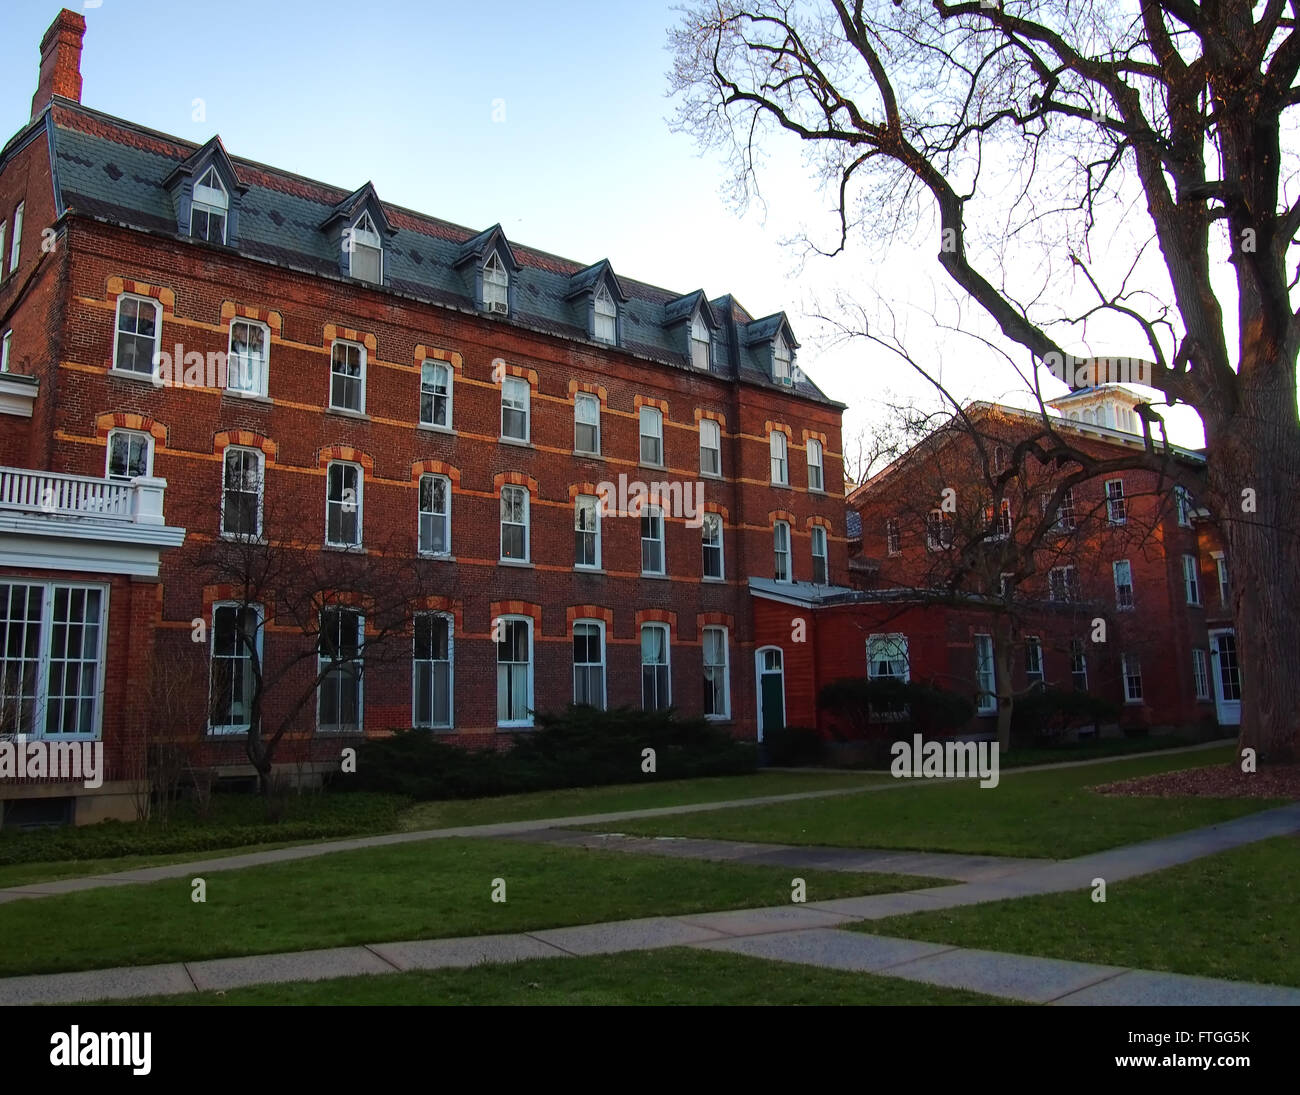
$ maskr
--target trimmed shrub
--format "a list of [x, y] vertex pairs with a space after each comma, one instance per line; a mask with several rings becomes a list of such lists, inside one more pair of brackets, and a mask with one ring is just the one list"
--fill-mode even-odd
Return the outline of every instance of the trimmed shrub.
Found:
[[819, 693], [819, 706], [832, 716], [841, 729], [840, 738], [859, 738], [896, 737], [901, 733], [938, 737], [953, 733], [975, 716], [975, 704], [967, 697], [924, 681], [902, 681], [894, 679], [842, 678], [826, 684]]
[[1069, 732], [1085, 725], [1112, 722], [1118, 718], [1121, 709], [1115, 703], [1082, 691], [1047, 688], [1016, 698], [1011, 719], [1011, 742], [1013, 747], [1054, 744], [1062, 741]]
[[[681, 719], [672, 712], [648, 712], [628, 707], [606, 711], [584, 706], [571, 706], [561, 713], [537, 715], [538, 729], [516, 733], [512, 747], [502, 751], [472, 750], [444, 742], [427, 730], [402, 730], [390, 738], [367, 741], [358, 746], [356, 775], [337, 777], [334, 786], [397, 793], [419, 800], [483, 797], [564, 788], [636, 782], [650, 777], [659, 780], [737, 774], [755, 770], [758, 755], [753, 745], [735, 742], [725, 730], [701, 718]], [[643, 749], [654, 749], [656, 770], [652, 777], [642, 771]]]
[[813, 728], [788, 726], [774, 729], [765, 733], [764, 743], [767, 749], [767, 756], [770, 764], [780, 766], [798, 766], [820, 763], [824, 754], [824, 742], [820, 733]]

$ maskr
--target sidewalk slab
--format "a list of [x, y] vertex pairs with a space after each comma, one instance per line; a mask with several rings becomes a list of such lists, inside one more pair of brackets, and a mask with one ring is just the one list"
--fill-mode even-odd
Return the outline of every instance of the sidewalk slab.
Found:
[[952, 948], [943, 953], [917, 959], [889, 969], [890, 975], [940, 986], [970, 990], [988, 995], [1037, 1003], [1044, 1003], [1095, 984], [1123, 972], [1123, 968], [965, 948]]
[[251, 985], [288, 981], [317, 980], [366, 974], [383, 974], [396, 972], [392, 966], [363, 946], [210, 960], [188, 963], [187, 967], [195, 986], [201, 991], [223, 990]]
[[966, 890], [966, 886], [948, 887], [827, 900], [809, 903], [808, 907], [821, 911], [834, 913], [855, 920], [874, 920], [896, 915], [946, 908], [954, 904], [953, 896], [956, 891]]
[[0, 1006], [70, 1003], [151, 995], [169, 995], [195, 992], [194, 985], [181, 962], [157, 965], [26, 976], [0, 979]]
[[947, 945], [866, 935], [833, 929], [809, 929], [793, 933], [770, 934], [699, 944], [700, 949], [722, 951], [756, 958], [856, 972], [892, 971], [893, 967], [927, 956], [951, 950]]
[[828, 927], [851, 921], [855, 917], [819, 909], [810, 909], [806, 904], [793, 904], [781, 906], [684, 915], [674, 918], [681, 922], [695, 925], [730, 936], [742, 936]]
[[469, 967], [483, 963], [505, 963], [537, 958], [570, 957], [566, 952], [524, 934], [505, 934], [480, 937], [373, 944], [368, 949], [390, 964], [403, 971]]
[[1129, 970], [1116, 977], [1070, 993], [1050, 1002], [1055, 1006], [1300, 1006], [1300, 989], [1279, 986], [1238, 982], [1153, 971]]
[[526, 933], [532, 938], [572, 955], [584, 956], [685, 945], [723, 937], [718, 932], [673, 918], [658, 917], [544, 930]]

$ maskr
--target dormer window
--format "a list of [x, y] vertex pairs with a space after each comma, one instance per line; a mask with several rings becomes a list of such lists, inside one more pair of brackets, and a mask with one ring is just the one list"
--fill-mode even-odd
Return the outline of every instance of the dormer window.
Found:
[[508, 301], [509, 275], [498, 254], [493, 252], [484, 263], [483, 274], [483, 310], [493, 313], [508, 314]]
[[710, 360], [711, 342], [710, 331], [702, 316], [698, 312], [692, 320], [690, 332], [690, 349], [691, 363], [694, 367], [706, 371], [710, 369]]
[[383, 253], [380, 235], [367, 211], [347, 232], [345, 241], [349, 259], [349, 273], [351, 277], [376, 284], [382, 283]]
[[597, 341], [613, 344], [617, 343], [617, 309], [615, 303], [606, 286], [602, 283], [597, 290], [594, 300], [594, 336]]
[[792, 372], [792, 354], [789, 346], [784, 337], [779, 336], [774, 340], [773, 351], [773, 380], [777, 383], [788, 386], [792, 385], [793, 381]]
[[190, 221], [190, 234], [192, 238], [224, 244], [226, 240], [226, 228], [229, 210], [229, 196], [214, 167], [209, 167], [198, 182], [194, 184]]

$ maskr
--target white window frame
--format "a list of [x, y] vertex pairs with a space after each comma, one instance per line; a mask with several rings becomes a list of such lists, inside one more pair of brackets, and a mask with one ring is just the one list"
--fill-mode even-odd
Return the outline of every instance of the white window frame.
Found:
[[[1079, 691], [1088, 691], [1087, 647], [1083, 639], [1072, 639], [1070, 648], [1071, 668], [1071, 679], [1073, 687]], [[1080, 687], [1080, 676], [1083, 680]]]
[[785, 487], [789, 485], [788, 439], [783, 431], [772, 430], [769, 435], [770, 475], [771, 485]]
[[[699, 424], [700, 456], [700, 472], [702, 476], [713, 478], [720, 478], [722, 474], [721, 433], [720, 423], [713, 419], [701, 418]], [[705, 453], [713, 453], [716, 469], [712, 469], [706, 466]], [[709, 445], [710, 440], [715, 443]]]
[[[663, 413], [658, 407], [642, 406], [639, 411], [639, 464], [646, 466], [660, 468], [665, 467], [665, 454]], [[647, 459], [646, 452], [647, 439], [657, 445], [657, 459]]]
[[[334, 459], [327, 464], [326, 473], [326, 507], [325, 540], [326, 546], [336, 548], [358, 549], [362, 547], [364, 542], [364, 531], [363, 512], [365, 478], [364, 469], [359, 463]], [[354, 505], [356, 510], [356, 529], [357, 537], [355, 542], [332, 541], [329, 537], [331, 507], [336, 506], [343, 507], [340, 512], [347, 513], [347, 505]], [[351, 468], [355, 472], [356, 496], [355, 501], [349, 502], [346, 497], [347, 487], [345, 478], [342, 489], [345, 497], [335, 500], [330, 498], [330, 472], [336, 467]]]
[[[1139, 705], [1143, 703], [1143, 685], [1139, 655], [1124, 652], [1121, 656], [1121, 673], [1124, 696], [1126, 705]], [[1132, 685], [1136, 681], [1136, 694], [1135, 696]]]
[[[502, 640], [495, 643], [497, 710], [497, 728], [528, 728], [534, 725], [535, 654], [534, 621], [530, 616], [506, 615], [497, 618], [494, 622], [494, 629], [499, 624]], [[519, 666], [526, 666], [526, 712], [524, 717], [516, 719], [502, 718], [501, 705], [501, 671], [503, 666]], [[500, 661], [501, 648], [509, 624], [520, 624], [524, 626], [527, 645], [527, 662], [508, 661], [504, 663]]]
[[1041, 638], [1036, 636], [1026, 636], [1025, 641], [1025, 664], [1027, 684], [1046, 684], [1045, 671], [1044, 651]]
[[[500, 504], [502, 508], [499, 515], [499, 562], [510, 564], [524, 564], [531, 561], [530, 492], [526, 487], [516, 484], [503, 484], [500, 493]], [[522, 558], [516, 558], [505, 555], [504, 548], [505, 532], [507, 525], [511, 527], [523, 527], [522, 540], [523, 554]], [[507, 492], [517, 492], [522, 493], [522, 523], [514, 521], [506, 522], [504, 508]]]
[[[602, 564], [602, 528], [600, 500], [598, 496], [581, 494], [575, 497], [574, 508], [575, 552], [574, 570], [600, 571]], [[591, 537], [594, 549], [594, 561], [588, 563], [578, 562], [578, 543], [577, 538], [580, 534]], [[594, 528], [588, 529], [579, 527], [580, 518], [584, 508], [588, 511], [594, 523]]]
[[973, 637], [973, 647], [975, 659], [976, 709], [978, 715], [989, 715], [996, 714], [998, 705], [997, 691], [995, 650], [992, 636], [986, 633], [976, 633]]
[[[810, 530], [812, 566], [812, 581], [816, 584], [829, 584], [829, 571], [828, 538], [826, 530], [822, 525], [813, 525]], [[818, 577], [818, 571], [819, 559], [821, 568], [821, 578]]]
[[1207, 701], [1212, 699], [1209, 673], [1210, 671], [1208, 650], [1203, 648], [1193, 648], [1192, 652], [1193, 660], [1193, 678], [1195, 699]]
[[952, 548], [955, 538], [955, 520], [952, 514], [936, 509], [926, 514], [926, 541], [927, 549], [931, 551], [946, 551]]
[[[455, 620], [453, 614], [440, 611], [424, 611], [415, 613], [415, 621], [424, 618], [438, 619], [445, 622], [447, 630], [446, 660], [418, 657], [417, 634], [414, 623], [412, 637], [412, 726], [419, 729], [440, 730], [451, 730], [455, 724]], [[434, 706], [434, 667], [442, 664], [447, 664], [447, 722], [420, 719], [418, 713], [420, 709], [420, 667], [429, 666], [430, 697], [429, 707], [432, 714]]]
[[783, 520], [775, 520], [773, 526], [774, 576], [774, 580], [781, 582], [793, 582], [791, 530], [790, 523]]
[[1189, 490], [1177, 484], [1174, 489], [1177, 524], [1181, 527], [1192, 527], [1191, 515], [1192, 504]]
[[774, 382], [781, 383], [787, 379], [792, 380], [794, 355], [783, 334], [778, 334], [773, 343], [773, 357], [772, 374]]
[[[213, 705], [214, 674], [218, 660], [229, 662], [237, 660], [235, 656], [218, 656], [216, 642], [218, 632], [217, 615], [220, 610], [248, 611], [254, 614], [255, 622], [254, 647], [259, 664], [263, 664], [264, 608], [259, 604], [248, 604], [236, 601], [222, 600], [213, 603], [212, 607], [209, 670], [207, 732], [215, 736], [246, 733], [251, 729], [251, 722], [217, 724], [212, 721]], [[248, 663], [251, 674], [251, 655], [245, 652], [237, 659]]]
[[[1113, 561], [1112, 567], [1115, 592], [1115, 602], [1117, 610], [1129, 611], [1135, 609], [1135, 589], [1131, 561], [1127, 559]], [[1121, 573], [1127, 576], [1127, 582], [1121, 582]], [[1126, 589], [1127, 593], [1122, 592]]]
[[[452, 554], [452, 510], [453, 498], [452, 483], [449, 477], [441, 474], [429, 473], [421, 475], [417, 489], [417, 549], [419, 556], [435, 558], [450, 558]], [[431, 518], [435, 526], [438, 518], [442, 518], [445, 526], [444, 533], [445, 550], [437, 551], [424, 546], [424, 529], [427, 517]], [[446, 507], [445, 512], [424, 508], [424, 484], [426, 480], [433, 482], [438, 480], [443, 484]]]
[[488, 312], [498, 314], [509, 314], [509, 288], [510, 274], [495, 249], [484, 262], [482, 276], [483, 309]]
[[131, 482], [134, 477], [127, 475], [116, 475], [111, 472], [114, 443], [117, 438], [126, 438], [128, 444], [137, 439], [143, 442], [145, 449], [145, 469], [142, 475], [149, 477], [153, 475], [155, 440], [151, 434], [145, 431], [126, 429], [114, 429], [109, 431], [105, 447], [105, 478], [117, 482]]
[[991, 503], [986, 509], [986, 522], [989, 531], [988, 540], [993, 541], [1002, 541], [1008, 538], [1013, 530], [1014, 524], [1010, 500], [1003, 498], [998, 504], [996, 518], [993, 514], [993, 507]]
[[[651, 622], [641, 625], [639, 639], [639, 653], [641, 669], [641, 710], [666, 710], [672, 706], [671, 633], [668, 625], [660, 622]], [[645, 662], [645, 636], [648, 631], [657, 631], [663, 634], [663, 662]], [[646, 705], [646, 684], [645, 671], [648, 666], [654, 667], [655, 677], [656, 704], [652, 707]], [[658, 676], [660, 667], [664, 669], [664, 696], [660, 697]]]
[[[260, 541], [263, 534], [264, 495], [265, 485], [265, 455], [261, 450], [249, 447], [232, 445], [223, 450], [222, 460], [220, 534], [223, 539], [242, 540], [253, 542]], [[254, 530], [250, 533], [229, 532], [226, 527], [227, 495], [230, 489], [227, 478], [228, 472], [228, 463], [232, 456], [253, 457], [257, 473], [256, 492], [256, 517]], [[240, 490], [242, 494], [251, 493], [246, 490]]]
[[0, 221], [0, 282], [4, 277], [4, 264], [3, 260], [5, 253], [5, 245], [8, 238], [7, 233], [8, 221]]
[[[365, 616], [354, 606], [341, 604], [324, 606], [319, 613], [318, 652], [317, 666], [319, 679], [316, 690], [316, 728], [318, 733], [349, 735], [359, 735], [364, 733], [364, 717], [365, 709], [364, 686], [365, 642]], [[320, 676], [322, 670], [329, 661], [320, 649], [325, 630], [325, 615], [334, 612], [355, 614], [357, 624], [357, 657], [336, 667], [334, 672], [346, 672], [354, 670], [356, 677], [356, 723], [338, 723], [327, 726], [321, 720], [323, 690], [331, 679], [330, 675]]]
[[587, 704], [599, 710], [607, 709], [607, 658], [605, 624], [603, 620], [592, 618], [578, 618], [573, 621], [572, 645], [576, 644], [579, 628], [595, 627], [599, 645], [599, 653], [600, 657], [598, 662], [577, 662], [577, 651], [573, 650], [573, 677], [572, 686], [573, 703], [578, 704], [578, 674], [580, 669], [589, 669], [598, 667], [600, 671], [600, 692], [599, 703]]
[[[1049, 603], [1075, 603], [1078, 598], [1078, 591], [1074, 565], [1064, 565], [1050, 568], [1048, 585]], [[1057, 596], [1058, 584], [1053, 580], [1053, 576], [1058, 574], [1062, 575], [1062, 579], [1059, 585], [1059, 591], [1063, 596]]]
[[[236, 392], [243, 395], [266, 397], [268, 392], [269, 370], [269, 355], [272, 335], [268, 324], [235, 316], [231, 321], [228, 342], [226, 382], [226, 390]], [[234, 378], [245, 379], [246, 368], [243, 360], [247, 355], [236, 353], [234, 335], [237, 326], [260, 329], [263, 337], [263, 351], [256, 367], [256, 374], [252, 377], [253, 383], [236, 384], [231, 382]]]
[[[579, 392], [575, 394], [574, 405], [574, 454], [589, 456], [601, 456], [601, 404], [598, 396], [590, 393]], [[594, 431], [593, 448], [584, 448], [579, 444], [581, 427], [586, 427]], [[583, 421], [581, 409], [582, 407], [594, 408], [594, 421]]]
[[9, 361], [11, 352], [12, 330], [7, 330], [0, 339], [0, 373], [9, 372]]
[[[449, 363], [439, 359], [427, 358], [421, 362], [420, 373], [420, 391], [419, 424], [425, 428], [450, 431], [454, 429], [453, 410], [454, 388], [455, 381], [454, 370]], [[444, 391], [440, 392], [434, 384], [426, 380], [426, 376], [436, 376], [441, 369], [446, 381]], [[435, 417], [439, 398], [445, 400], [445, 423], [438, 423]], [[425, 399], [427, 395], [431, 401], [433, 413], [431, 418], [425, 418]]]
[[[1067, 488], [1061, 498], [1051, 529], [1058, 532], [1073, 531], [1077, 526], [1077, 520], [1074, 503], [1073, 488]], [[1052, 493], [1044, 492], [1041, 496], [1042, 511], [1046, 514], [1050, 506]]]
[[692, 319], [689, 332], [690, 352], [690, 361], [692, 366], [702, 371], [709, 371], [711, 367], [711, 356], [712, 342], [711, 333], [701, 314], [697, 310]]
[[[368, 211], [364, 211], [358, 219], [349, 227], [346, 249], [349, 257], [348, 266], [349, 276], [368, 284], [383, 285], [384, 277], [385, 255], [381, 236]], [[377, 277], [373, 279], [361, 275], [354, 269], [356, 255], [363, 250], [375, 252], [377, 260]]]
[[1199, 559], [1194, 555], [1190, 554], [1182, 554], [1182, 564], [1184, 588], [1187, 606], [1200, 607], [1202, 603], [1200, 592]]
[[1127, 505], [1124, 490], [1124, 481], [1121, 477], [1105, 481], [1105, 491], [1108, 523], [1112, 525], [1121, 525], [1127, 523]]
[[867, 679], [872, 680], [882, 679], [897, 680], [906, 684], [910, 679], [910, 662], [907, 636], [903, 633], [876, 633], [868, 635], [866, 642], [866, 657]]
[[901, 526], [898, 518], [887, 518], [885, 522], [885, 534], [887, 555], [893, 557], [901, 554]]
[[[706, 512], [701, 516], [702, 580], [707, 582], [725, 581], [725, 555], [723, 522], [721, 514], [716, 512]], [[716, 550], [717, 564], [717, 574], [710, 574], [708, 565], [709, 553]], [[709, 525], [716, 527], [716, 542], [711, 542], [708, 536]]]
[[[159, 354], [162, 334], [162, 305], [158, 300], [136, 294], [123, 293], [118, 296], [115, 308], [112, 367], [114, 372], [138, 378], [152, 379], [156, 370], [155, 361]], [[148, 360], [147, 370], [131, 369], [119, 363], [120, 342], [123, 336], [142, 339], [146, 336], [133, 332], [126, 332], [121, 329], [122, 307], [126, 301], [132, 301], [142, 305], [147, 305], [152, 309], [154, 316], [153, 348]]]
[[[501, 380], [501, 400], [500, 437], [502, 441], [523, 444], [531, 444], [531, 384], [526, 378], [506, 376]], [[523, 414], [523, 437], [505, 433], [506, 415], [507, 410]]]
[[[643, 576], [666, 576], [666, 530], [665, 517], [662, 507], [654, 505], [644, 505], [641, 512], [641, 572]], [[648, 544], [658, 545], [659, 569], [646, 568], [646, 548]], [[658, 536], [647, 535], [647, 522], [652, 533], [657, 526]]]
[[1221, 551], [1215, 551], [1211, 554], [1215, 562], [1216, 576], [1219, 589], [1221, 607], [1228, 608], [1230, 603], [1230, 577], [1225, 553]]
[[[731, 719], [730, 687], [729, 628], [719, 625], [710, 625], [703, 628], [701, 632], [702, 679], [708, 680], [709, 670], [721, 670], [721, 694], [723, 711], [719, 712], [706, 713], [704, 717], [709, 720], [724, 721]], [[710, 633], [721, 633], [722, 662], [710, 664], [704, 660], [707, 656], [708, 644], [707, 640]]]
[[816, 439], [809, 439], [806, 444], [806, 457], [808, 476], [808, 490], [824, 494], [824, 476], [823, 453], [821, 442]]
[[13, 216], [13, 232], [9, 255], [9, 273], [13, 274], [19, 266], [21, 255], [22, 233], [24, 217], [25, 201], [20, 201], [15, 208]]
[[609, 345], [617, 345], [617, 334], [618, 312], [617, 305], [603, 282], [598, 286], [593, 299], [593, 340]]
[[[229, 195], [215, 167], [210, 166], [204, 173], [201, 179], [195, 182], [191, 195], [189, 234], [191, 238], [202, 239], [206, 242], [214, 242], [195, 233], [194, 218], [196, 213], [201, 212], [210, 217], [217, 216], [221, 218], [221, 227], [220, 240], [214, 241], [224, 245], [227, 241], [229, 226]], [[207, 186], [205, 180], [211, 177], [217, 184], [216, 188]]]
[[[331, 344], [330, 367], [329, 409], [347, 413], [366, 414], [367, 349], [364, 344], [336, 338]], [[359, 354], [359, 375], [354, 377], [347, 373], [336, 372], [335, 351], [341, 347], [347, 349], [356, 349]], [[359, 393], [359, 407], [350, 407], [345, 404], [335, 402], [335, 378], [348, 382], [356, 381]], [[345, 356], [343, 364], [346, 369], [350, 365]]]
[[[27, 655], [19, 660], [19, 676], [23, 676], [22, 663], [32, 664], [34, 670], [31, 728], [25, 734], [28, 740], [71, 741], [95, 741], [101, 738], [110, 598], [110, 589], [106, 584], [78, 582], [33, 580], [15, 576], [0, 580], [0, 590], [10, 587], [38, 587], [41, 591], [41, 608], [34, 651], [23, 651]], [[51, 667], [56, 660], [54, 653], [54, 607], [57, 590], [70, 591], [94, 591], [100, 596], [99, 617], [95, 622], [97, 643], [94, 655], [96, 666], [93, 683], [93, 694], [89, 698], [91, 705], [89, 724], [91, 728], [74, 733], [46, 733], [50, 704]], [[8, 601], [0, 594], [0, 612], [8, 613]], [[8, 661], [5, 649], [0, 647], [0, 668]], [[88, 663], [88, 656], [77, 660], [83, 665]]]

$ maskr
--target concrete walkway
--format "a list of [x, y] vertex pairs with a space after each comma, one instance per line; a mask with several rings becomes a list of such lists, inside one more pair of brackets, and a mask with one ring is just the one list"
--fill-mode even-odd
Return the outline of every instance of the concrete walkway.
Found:
[[556, 846], [746, 864], [863, 873], [886, 873], [951, 879], [966, 882], [983, 881], [1022, 871], [1054, 861], [982, 855], [769, 844], [679, 837], [643, 837], [614, 833], [596, 833], [556, 828], [516, 834], [507, 839]]
[[844, 931], [839, 926], [893, 915], [1089, 887], [1096, 876], [1112, 882], [1274, 836], [1300, 831], [1300, 803], [1177, 835], [1062, 862], [1037, 864], [1011, 873], [947, 887], [811, 903], [576, 926], [509, 935], [382, 943], [303, 952], [0, 979], [0, 1005], [71, 1002], [223, 990], [249, 985], [473, 965], [480, 963], [696, 946], [777, 961], [882, 974], [931, 984], [965, 988], [1009, 999], [1058, 1004], [1196, 1005], [1300, 1004], [1300, 990], [1002, 953]]

